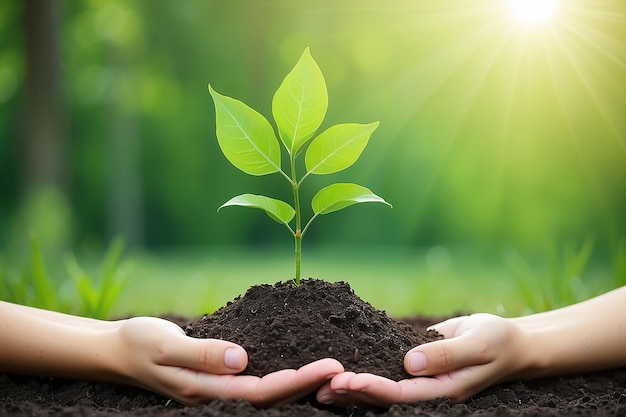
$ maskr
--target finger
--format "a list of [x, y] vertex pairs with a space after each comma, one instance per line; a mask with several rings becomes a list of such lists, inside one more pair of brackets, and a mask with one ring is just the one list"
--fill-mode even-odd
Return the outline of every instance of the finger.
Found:
[[334, 359], [326, 358], [306, 365], [296, 370], [283, 370], [269, 374], [261, 378], [252, 397], [244, 397], [252, 403], [263, 406], [275, 406], [294, 401], [312, 392], [327, 381], [338, 374], [343, 373], [344, 369], [340, 362]]
[[317, 399], [320, 402], [326, 404], [335, 404], [341, 406], [345, 406], [350, 404], [365, 405], [373, 405], [385, 407], [395, 402], [400, 398], [401, 388], [397, 382], [388, 379], [377, 375], [366, 373], [356, 374], [352, 372], [344, 372], [333, 377], [329, 384], [326, 384], [319, 389]]
[[[318, 389], [316, 394], [316, 398], [317, 402], [322, 403], [320, 404], [330, 405], [335, 403], [334, 396], [335, 395], [330, 386], [331, 380], [337, 376], [335, 376], [322, 384]], [[337, 374], [340, 375], [342, 374]]]
[[[338, 405], [356, 404], [361, 405], [374, 405], [382, 407], [387, 407], [395, 403], [402, 403], [426, 401], [441, 398], [447, 398], [454, 402], [460, 402], [483, 390], [489, 385], [491, 375], [488, 366], [480, 366], [460, 369], [434, 377], [420, 377], [403, 380], [398, 382], [375, 375], [363, 373], [354, 375], [344, 384], [339, 385], [346, 392], [341, 395], [334, 394], [334, 390], [324, 391], [324, 399]], [[333, 385], [336, 376], [331, 383]]]
[[394, 403], [400, 402], [402, 392], [400, 384], [396, 381], [391, 380], [377, 375], [366, 373], [361, 373], [354, 376], [348, 383], [347, 390], [353, 401], [357, 404], [364, 404], [385, 407], [389, 406]]
[[468, 316], [460, 316], [458, 317], [451, 318], [439, 323], [429, 326], [427, 330], [435, 330], [446, 338], [450, 338], [454, 337], [457, 329], [461, 323], [467, 320]]
[[429, 376], [437, 375], [467, 366], [476, 365], [481, 365], [489, 362], [493, 359], [489, 350], [485, 345], [481, 343], [481, 339], [474, 337], [467, 337], [467, 335], [460, 335], [462, 336], [427, 343], [412, 349], [405, 355], [404, 362], [405, 368], [409, 374], [417, 376]]
[[373, 406], [373, 405], [387, 408], [388, 404], [383, 404], [378, 402], [372, 397], [368, 395], [357, 392], [347, 391], [346, 393], [340, 394], [332, 393], [325, 398], [324, 404], [329, 405], [333, 405], [339, 407], [346, 407], [351, 405], [366, 406]]
[[157, 361], [158, 365], [173, 366], [187, 368], [212, 374], [232, 374], [240, 372], [246, 368], [248, 361], [247, 353], [242, 347], [234, 343], [217, 339], [197, 339], [183, 335], [183, 337], [177, 338], [172, 338], [166, 346], [161, 346], [161, 354]]
[[[349, 380], [356, 374], [353, 372], [343, 372], [336, 375], [329, 381], [320, 387], [316, 395], [317, 401], [323, 404], [332, 404], [345, 405], [347, 401], [343, 401], [349, 389]], [[347, 399], [348, 403], [351, 400]]]
[[441, 375], [436, 378], [424, 377], [420, 377], [398, 381], [398, 382], [372, 374], [358, 374], [350, 380], [350, 386], [349, 393], [351, 397], [359, 400], [364, 403], [386, 407], [394, 403], [400, 403], [426, 401], [448, 396], [448, 393], [453, 386], [453, 382], [449, 375]]
[[453, 371], [433, 377], [420, 377], [404, 380], [399, 382], [402, 389], [399, 402], [408, 402], [432, 400], [439, 398], [446, 398], [455, 403], [461, 402], [482, 391], [493, 383], [493, 373], [488, 365], [481, 365], [457, 369]]
[[337, 375], [333, 377], [330, 383], [330, 389], [336, 393], [341, 394], [350, 389], [350, 380], [357, 374], [353, 372], [348, 371]]
[[343, 372], [343, 366], [337, 361], [333, 359], [323, 359], [304, 366], [297, 370], [287, 369], [279, 371], [266, 375], [261, 378], [252, 376], [211, 375], [200, 372], [191, 386], [188, 381], [181, 381], [180, 385], [192, 390], [186, 394], [184, 402], [194, 404], [205, 402], [217, 397], [222, 398], [244, 399], [249, 401], [253, 404], [262, 407], [267, 407], [295, 400], [311, 392], [338, 373]]
[[293, 401], [311, 392], [338, 373], [343, 372], [343, 366], [337, 361], [333, 359], [323, 359], [304, 366], [298, 370], [288, 369], [272, 373], [261, 378], [247, 375], [217, 375], [196, 371], [189, 368], [182, 368], [162, 366], [158, 367], [150, 377], [144, 387], [175, 399], [185, 404], [194, 406], [206, 403], [216, 398], [239, 399], [247, 400], [256, 406], [265, 407]]

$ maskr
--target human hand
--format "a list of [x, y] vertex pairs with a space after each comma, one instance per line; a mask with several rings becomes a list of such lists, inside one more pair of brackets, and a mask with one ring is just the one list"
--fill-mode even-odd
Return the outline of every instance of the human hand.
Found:
[[318, 390], [317, 399], [320, 403], [343, 405], [352, 403], [377, 405], [386, 407], [394, 403], [423, 401], [443, 397], [449, 398], [452, 402], [461, 402], [491, 385], [520, 376], [527, 365], [524, 353], [528, 345], [526, 335], [523, 329], [511, 320], [488, 314], [476, 314], [451, 319], [430, 327], [443, 335], [445, 339], [427, 343], [412, 349], [405, 355], [404, 364], [407, 372], [417, 377], [398, 382], [372, 374], [345, 372], [336, 375]]
[[245, 369], [248, 360], [245, 350], [237, 344], [217, 339], [197, 339], [186, 336], [180, 327], [169, 321], [155, 318], [141, 317], [122, 321], [116, 332], [115, 349], [116, 353], [114, 375], [107, 379], [143, 387], [175, 399], [187, 405], [199, 405], [216, 398], [232, 398], [245, 399], [258, 406], [265, 407], [291, 402], [312, 392], [325, 382], [338, 373], [343, 372], [343, 366], [335, 359], [323, 359], [304, 366], [297, 370], [287, 369], [275, 372], [262, 377], [233, 375]]

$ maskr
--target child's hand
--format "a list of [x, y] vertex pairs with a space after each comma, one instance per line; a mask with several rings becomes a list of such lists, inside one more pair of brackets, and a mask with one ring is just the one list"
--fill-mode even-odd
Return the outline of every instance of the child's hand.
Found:
[[111, 349], [116, 352], [115, 373], [121, 377], [119, 382], [132, 384], [155, 391], [189, 405], [198, 405], [216, 398], [238, 398], [247, 400], [258, 406], [269, 406], [293, 401], [314, 391], [326, 381], [344, 370], [342, 365], [334, 359], [324, 359], [307, 365], [297, 370], [289, 369], [278, 371], [263, 377], [233, 375], [246, 368], [248, 358], [243, 348], [233, 343], [215, 339], [197, 339], [186, 336], [180, 327], [166, 320], [144, 317], [122, 321]]
[[424, 344], [409, 351], [403, 359], [407, 372], [417, 377], [396, 382], [376, 375], [364, 373], [358, 374], [347, 372], [337, 375], [318, 390], [317, 399], [322, 403], [335, 403], [342, 406], [351, 403], [388, 406], [394, 403], [423, 401], [443, 397], [459, 402], [464, 400], [493, 384], [515, 377], [525, 366], [523, 347], [527, 344], [524, 331], [510, 320], [486, 313], [454, 318], [433, 326], [435, 330], [444, 335], [445, 339]]

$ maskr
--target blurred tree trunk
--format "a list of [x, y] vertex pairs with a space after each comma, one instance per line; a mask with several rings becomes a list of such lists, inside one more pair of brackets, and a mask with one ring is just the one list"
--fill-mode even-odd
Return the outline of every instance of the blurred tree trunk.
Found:
[[60, 94], [60, 73], [58, 38], [59, 4], [56, 0], [24, 1], [24, 16], [23, 27], [26, 43], [27, 74], [25, 83], [24, 134], [22, 142], [21, 185], [24, 198], [49, 185], [54, 185], [66, 191], [66, 156], [67, 148], [62, 117]]
[[[110, 130], [107, 145], [107, 169], [108, 173], [107, 184], [107, 233], [111, 239], [118, 235], [124, 235], [126, 247], [135, 247], [144, 243], [144, 221], [143, 192], [141, 170], [141, 154], [140, 129], [136, 114], [123, 113], [119, 105], [111, 104], [108, 114]], [[121, 68], [125, 68], [124, 64], [118, 63]]]
[[126, 248], [144, 245], [144, 220], [143, 187], [141, 156], [141, 128], [139, 116], [140, 106], [140, 89], [136, 84], [137, 80], [136, 75], [139, 60], [137, 51], [132, 47], [132, 42], [115, 41], [110, 38], [107, 46], [108, 64], [119, 74], [113, 86], [113, 93], [108, 104], [106, 117], [108, 125], [106, 155], [107, 181], [106, 233], [108, 238], [112, 239], [119, 235], [124, 236]]
[[61, 86], [59, 50], [59, 21], [60, 3], [56, 0], [23, 1], [23, 30], [25, 41], [26, 69], [26, 78], [24, 88], [24, 105], [22, 113], [22, 135], [20, 143], [20, 210], [18, 218], [21, 222], [18, 227], [20, 238], [24, 237], [25, 232], [36, 237], [43, 250], [61, 253], [70, 245], [72, 229], [71, 215], [68, 203], [67, 164], [67, 138], [65, 133], [64, 114], [61, 96]]

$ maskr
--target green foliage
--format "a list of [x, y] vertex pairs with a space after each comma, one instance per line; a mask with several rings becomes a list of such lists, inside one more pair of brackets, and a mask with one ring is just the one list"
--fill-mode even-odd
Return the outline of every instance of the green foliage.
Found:
[[256, 208], [264, 210], [271, 218], [280, 223], [287, 224], [294, 218], [295, 210], [288, 204], [282, 201], [259, 195], [248, 194], [244, 194], [232, 198], [228, 201], [218, 208], [218, 212], [222, 207], [231, 206], [240, 206]]
[[17, 271], [13, 269], [8, 257], [4, 260], [1, 274], [2, 278], [0, 288], [0, 294], [4, 300], [21, 304], [59, 311], [69, 311], [70, 307], [69, 303], [62, 301], [58, 296], [58, 284], [51, 276], [48, 272], [41, 250], [38, 240], [33, 237], [30, 242], [30, 247], [29, 258], [24, 266]]
[[120, 273], [119, 267], [123, 252], [124, 247], [123, 238], [117, 237], [111, 244], [105, 255], [100, 269], [99, 286], [95, 285], [96, 280], [90, 278], [80, 266], [73, 254], [69, 254], [66, 258], [66, 266], [80, 298], [82, 305], [82, 314], [92, 317], [99, 318], [107, 318], [114, 302], [118, 297], [121, 292], [126, 277]]
[[312, 207], [316, 217], [319, 214], [325, 214], [340, 210], [354, 204], [366, 202], [376, 202], [387, 203], [382, 198], [372, 193], [368, 188], [349, 183], [337, 183], [328, 186], [320, 190], [312, 199]]
[[9, 260], [5, 258], [0, 265], [0, 298], [7, 301], [57, 311], [103, 319], [108, 317], [113, 304], [120, 294], [125, 278], [121, 272], [120, 263], [124, 246], [122, 238], [117, 238], [112, 242], [103, 259], [98, 279], [84, 272], [80, 267], [73, 254], [67, 254], [66, 259], [66, 267], [71, 277], [70, 284], [77, 293], [70, 295], [63, 290], [66, 286], [67, 279], [50, 273], [47, 266], [37, 239], [31, 237], [31, 246], [30, 255], [20, 272], [13, 272]]
[[505, 255], [505, 261], [516, 278], [519, 292], [526, 306], [530, 312], [538, 312], [550, 310], [579, 302], [606, 291], [613, 287], [612, 283], [604, 285], [596, 280], [585, 280], [584, 277], [590, 263], [594, 245], [593, 240], [587, 239], [579, 248], [573, 245], [566, 245], [560, 254], [555, 251], [549, 260], [547, 271], [534, 267], [516, 251], [510, 249]]
[[315, 133], [323, 121], [328, 105], [328, 99], [325, 81], [321, 71], [307, 48], [294, 68], [285, 78], [277, 90], [272, 101], [272, 112], [280, 133], [280, 137], [290, 155], [297, 155], [305, 144]]
[[[219, 145], [226, 158], [236, 167], [251, 175], [264, 175], [278, 172], [288, 181], [293, 190], [294, 207], [283, 201], [260, 195], [245, 194], [234, 197], [219, 207], [240, 206], [262, 209], [274, 220], [286, 226], [294, 237], [296, 258], [295, 283], [299, 285], [300, 279], [301, 240], [311, 223], [318, 215], [330, 213], [358, 203], [371, 202], [389, 203], [366, 188], [356, 184], [346, 183], [329, 185], [318, 192], [312, 199], [313, 215], [302, 229], [302, 222], [299, 189], [304, 180], [311, 174], [321, 175], [339, 172], [349, 167], [357, 161], [379, 123], [361, 124], [351, 123], [332, 126], [314, 138], [315, 133], [324, 120], [328, 104], [328, 97], [323, 74], [307, 48], [296, 65], [279, 86], [272, 99], [272, 111], [281, 141], [289, 156], [289, 170], [283, 171], [281, 166], [280, 144], [269, 122], [262, 115], [238, 100], [219, 94], [209, 84], [208, 88], [215, 104], [216, 114], [216, 132]], [[304, 157], [306, 172], [299, 179], [296, 167], [296, 159], [310, 141]], [[290, 224], [295, 217], [295, 226]]]
[[39, 307], [47, 309], [56, 309], [63, 308], [55, 298], [56, 291], [54, 285], [47, 272], [44, 260], [38, 243], [36, 239], [32, 238], [31, 240], [32, 250], [32, 259], [30, 271], [32, 278], [34, 297], [38, 306]]
[[219, 94], [209, 86], [209, 90], [215, 103], [217, 125], [216, 132], [220, 148], [229, 161], [239, 169], [251, 175], [264, 175], [280, 171], [281, 156], [280, 147], [270, 124], [263, 116], [240, 101]]
[[615, 250], [614, 257], [614, 272], [615, 286], [620, 287], [626, 285], [626, 238], [621, 238]]

